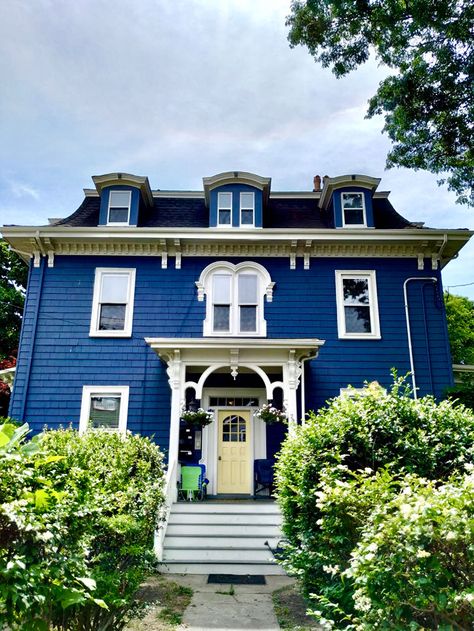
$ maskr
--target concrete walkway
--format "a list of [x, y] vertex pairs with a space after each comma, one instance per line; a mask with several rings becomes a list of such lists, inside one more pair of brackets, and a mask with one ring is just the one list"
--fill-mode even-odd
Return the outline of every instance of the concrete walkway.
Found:
[[194, 593], [192, 600], [183, 617], [183, 624], [179, 627], [179, 631], [238, 631], [246, 629], [272, 631], [278, 631], [280, 627], [275, 616], [272, 600], [272, 592], [284, 586], [293, 584], [295, 580], [285, 576], [266, 576], [267, 585], [229, 585], [207, 584], [207, 575], [176, 575], [168, 574], [167, 577], [179, 584], [193, 589]]

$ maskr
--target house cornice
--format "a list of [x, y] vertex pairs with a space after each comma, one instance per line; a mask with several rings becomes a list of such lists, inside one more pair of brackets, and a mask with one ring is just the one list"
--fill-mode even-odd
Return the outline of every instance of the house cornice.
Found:
[[320, 208], [326, 209], [328, 206], [334, 191], [344, 187], [359, 187], [368, 189], [374, 193], [380, 183], [381, 179], [365, 175], [353, 174], [351, 175], [344, 175], [331, 178], [329, 177], [324, 178], [323, 182], [323, 186], [319, 203]]
[[432, 269], [442, 266], [455, 257], [474, 232], [463, 229], [442, 230], [417, 228], [393, 229], [259, 229], [222, 229], [218, 231], [207, 228], [184, 228], [116, 227], [112, 226], [90, 227], [69, 227], [59, 226], [31, 227], [9, 226], [1, 229], [5, 240], [26, 260], [33, 256], [37, 265], [41, 256], [48, 256], [48, 265], [54, 265], [54, 255], [78, 255], [161, 256], [163, 268], [167, 267], [168, 257], [174, 257], [176, 267], [180, 269], [182, 257], [194, 256], [245, 257], [289, 257], [290, 269], [295, 269], [297, 257], [303, 259], [305, 269], [309, 269], [311, 257], [364, 257], [417, 258], [419, 269], [424, 269], [424, 259], [431, 259]]
[[206, 203], [209, 207], [210, 199], [210, 192], [215, 188], [230, 184], [245, 184], [262, 190], [264, 205], [269, 197], [271, 185], [271, 178], [259, 176], [259, 175], [248, 172], [240, 171], [230, 171], [203, 178], [203, 185]]

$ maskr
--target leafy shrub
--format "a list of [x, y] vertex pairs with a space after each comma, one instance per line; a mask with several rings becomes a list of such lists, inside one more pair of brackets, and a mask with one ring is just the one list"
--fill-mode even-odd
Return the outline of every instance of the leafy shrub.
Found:
[[80, 437], [75, 430], [48, 431], [25, 444], [21, 442], [27, 428], [16, 429], [9, 424], [0, 427], [0, 592], [0, 618], [12, 629], [36, 630], [57, 629], [84, 631], [98, 629], [121, 629], [135, 610], [134, 593], [150, 567], [154, 532], [159, 510], [163, 501], [162, 484], [163, 478], [162, 457], [157, 447], [145, 438], [129, 435], [125, 437], [105, 432], [90, 432]]
[[402, 475], [409, 473], [420, 475], [428, 479], [446, 479], [472, 461], [474, 452], [474, 414], [447, 401], [437, 404], [431, 396], [414, 401], [403, 379], [396, 379], [389, 393], [376, 384], [369, 384], [364, 394], [354, 393], [354, 397], [343, 396], [329, 402], [328, 407], [310, 415], [308, 422], [285, 441], [277, 463], [277, 480], [278, 498], [284, 517], [283, 529], [288, 541], [284, 563], [288, 572], [299, 577], [305, 596], [312, 598], [317, 617], [329, 626], [349, 624], [354, 614], [354, 588], [352, 579], [344, 574], [349, 565], [351, 552], [359, 540], [362, 528], [378, 504], [389, 500], [398, 490]]
[[350, 569], [345, 574], [353, 577], [355, 589], [355, 606], [359, 615], [355, 627], [360, 630], [387, 629], [404, 631], [408, 629], [434, 629], [445, 630], [473, 628], [474, 618], [474, 476], [472, 473], [438, 488], [434, 482], [408, 476], [398, 495], [390, 501], [378, 505], [364, 528], [361, 540], [352, 554]]

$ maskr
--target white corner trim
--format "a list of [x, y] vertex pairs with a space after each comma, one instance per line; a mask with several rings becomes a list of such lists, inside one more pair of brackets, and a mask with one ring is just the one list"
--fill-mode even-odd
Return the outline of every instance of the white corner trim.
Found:
[[[377, 295], [376, 270], [335, 270], [335, 280], [337, 315], [338, 335], [339, 339], [381, 339], [379, 312]], [[356, 333], [346, 332], [343, 290], [343, 280], [346, 278], [368, 278], [369, 297], [370, 317], [372, 329], [370, 333]]]
[[[95, 273], [94, 287], [91, 314], [91, 321], [89, 335], [91, 337], [131, 337], [133, 324], [134, 300], [135, 290], [136, 268], [96, 268]], [[124, 329], [115, 331], [107, 330], [102, 330], [98, 329], [100, 312], [100, 298], [103, 276], [109, 274], [128, 275], [128, 287]]]
[[81, 434], [87, 431], [89, 423], [91, 396], [100, 394], [109, 395], [116, 394], [120, 396], [120, 407], [118, 432], [122, 434], [126, 433], [128, 413], [129, 391], [129, 386], [118, 386], [84, 385], [82, 394], [80, 418], [79, 425], [79, 433]]

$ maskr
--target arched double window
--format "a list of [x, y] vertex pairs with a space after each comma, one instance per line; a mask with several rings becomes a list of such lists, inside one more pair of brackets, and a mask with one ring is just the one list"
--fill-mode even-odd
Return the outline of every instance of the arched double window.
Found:
[[268, 271], [258, 263], [244, 262], [236, 265], [223, 261], [211, 264], [205, 268], [196, 284], [198, 288], [198, 300], [203, 300], [206, 296], [206, 316], [203, 326], [203, 336], [233, 336], [262, 337], [266, 336], [266, 322], [264, 316], [264, 297], [270, 303], [272, 299], [274, 282], [272, 282]]

